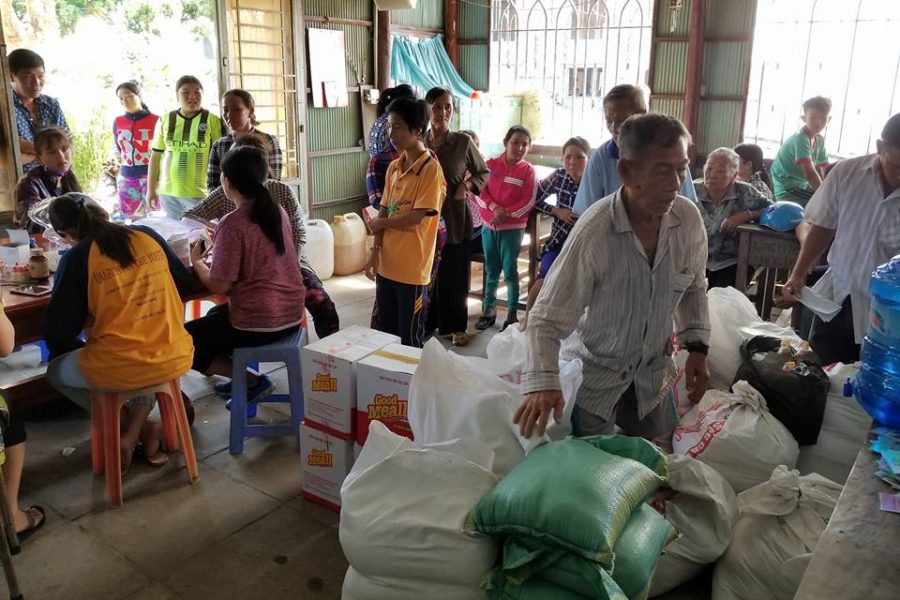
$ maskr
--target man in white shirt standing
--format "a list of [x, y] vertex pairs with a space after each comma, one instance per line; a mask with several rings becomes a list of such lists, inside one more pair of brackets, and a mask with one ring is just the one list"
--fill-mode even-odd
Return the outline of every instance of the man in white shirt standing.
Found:
[[785, 301], [793, 301], [800, 298], [808, 273], [831, 242], [828, 258], [829, 269], [812, 290], [843, 306], [841, 312], [827, 322], [815, 316], [810, 335], [810, 345], [826, 365], [838, 361], [847, 363], [859, 360], [860, 345], [867, 329], [871, 297], [869, 283], [873, 270], [900, 252], [900, 112], [888, 120], [877, 143], [877, 153], [841, 161], [833, 168], [806, 207], [805, 219], [808, 229], [789, 279], [784, 288]]
[[673, 316], [678, 343], [689, 351], [686, 367], [686, 381], [692, 403], [700, 400], [709, 380], [706, 359], [709, 340], [709, 320], [706, 290], [707, 235], [696, 204], [679, 194], [687, 174], [690, 136], [680, 121], [659, 113], [631, 116], [622, 126], [617, 139], [620, 153], [617, 169], [623, 185], [619, 190], [595, 203], [579, 218], [530, 315], [527, 330], [528, 356], [522, 379], [523, 402], [514, 416], [524, 436], [543, 433], [551, 413], [558, 422], [562, 417], [564, 404], [558, 375], [560, 341], [576, 330], [581, 337], [572, 357], [582, 358], [584, 379], [577, 396], [572, 422], [575, 435], [611, 434], [617, 424], [628, 434], [654, 438], [667, 430], [665, 401], [676, 377], [672, 356]]

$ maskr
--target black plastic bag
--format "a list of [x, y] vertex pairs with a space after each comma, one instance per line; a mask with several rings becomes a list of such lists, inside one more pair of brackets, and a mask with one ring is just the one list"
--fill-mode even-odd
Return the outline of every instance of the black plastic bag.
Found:
[[[741, 350], [742, 361], [734, 381], [745, 380], [764, 396], [769, 410], [791, 433], [800, 445], [811, 445], [816, 443], [823, 419], [830, 383], [828, 376], [821, 367], [821, 360], [811, 351], [797, 357], [779, 353], [781, 339], [765, 336], [757, 336], [743, 344]], [[789, 361], [797, 363], [795, 368], [785, 372], [784, 365]]]

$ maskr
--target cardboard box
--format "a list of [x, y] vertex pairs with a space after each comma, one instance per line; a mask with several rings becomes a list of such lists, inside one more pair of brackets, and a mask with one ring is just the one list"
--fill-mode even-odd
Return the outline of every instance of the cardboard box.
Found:
[[357, 364], [357, 402], [355, 411], [357, 442], [363, 445], [367, 439], [369, 424], [374, 420], [381, 421], [391, 432], [413, 439], [413, 435], [407, 418], [410, 381], [417, 368], [421, 358], [421, 349], [392, 344], [371, 354]]
[[301, 362], [304, 387], [304, 417], [320, 429], [346, 439], [352, 439], [354, 435], [353, 411], [356, 406], [356, 364], [372, 353], [399, 340], [396, 336], [361, 327], [350, 327], [304, 347], [301, 352]]
[[341, 501], [340, 494], [341, 485], [355, 462], [354, 449], [354, 441], [340, 438], [323, 431], [304, 421], [301, 425], [301, 448], [302, 496], [311, 501], [336, 511], [340, 510]]

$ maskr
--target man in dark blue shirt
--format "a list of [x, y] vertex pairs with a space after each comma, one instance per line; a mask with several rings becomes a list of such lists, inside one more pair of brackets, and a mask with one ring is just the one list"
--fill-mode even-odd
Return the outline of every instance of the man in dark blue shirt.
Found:
[[59, 103], [56, 99], [41, 93], [44, 85], [45, 71], [44, 62], [40, 55], [28, 49], [17, 49], [9, 54], [8, 59], [17, 127], [24, 171], [27, 172], [37, 165], [33, 142], [36, 131], [47, 126], [58, 126], [70, 130]]

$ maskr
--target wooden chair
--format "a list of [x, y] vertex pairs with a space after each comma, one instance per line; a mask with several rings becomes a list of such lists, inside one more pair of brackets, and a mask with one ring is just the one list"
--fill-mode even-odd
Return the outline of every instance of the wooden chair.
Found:
[[180, 382], [178, 378], [166, 383], [138, 390], [119, 392], [98, 392], [92, 394], [92, 459], [93, 471], [96, 476], [106, 471], [106, 484], [108, 501], [112, 505], [123, 506], [123, 494], [121, 466], [120, 411], [126, 401], [135, 397], [155, 394], [159, 407], [166, 444], [170, 451], [181, 449], [184, 459], [190, 484], [199, 479], [199, 471], [185, 407], [181, 397]]

